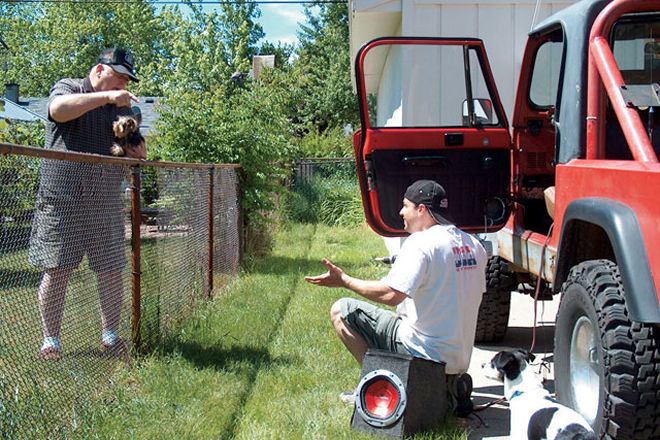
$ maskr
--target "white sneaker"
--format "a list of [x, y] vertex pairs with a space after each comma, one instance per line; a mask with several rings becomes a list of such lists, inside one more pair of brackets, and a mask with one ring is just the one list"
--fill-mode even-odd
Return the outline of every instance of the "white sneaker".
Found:
[[343, 403], [348, 404], [354, 404], [355, 402], [355, 392], [353, 391], [345, 391], [347, 392], [342, 392], [340, 395], [340, 399]]

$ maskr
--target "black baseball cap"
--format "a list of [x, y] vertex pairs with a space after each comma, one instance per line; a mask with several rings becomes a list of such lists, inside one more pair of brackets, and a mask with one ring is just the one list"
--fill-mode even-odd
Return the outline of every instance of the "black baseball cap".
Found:
[[404, 197], [417, 205], [424, 204], [432, 217], [438, 224], [453, 224], [448, 209], [448, 200], [446, 192], [442, 186], [433, 180], [418, 180], [409, 186], [405, 192]]
[[97, 63], [108, 65], [115, 71], [121, 74], [127, 75], [132, 81], [139, 82], [139, 79], [136, 77], [134, 67], [134, 59], [132, 54], [128, 51], [122, 48], [110, 48], [104, 50], [98, 57]]

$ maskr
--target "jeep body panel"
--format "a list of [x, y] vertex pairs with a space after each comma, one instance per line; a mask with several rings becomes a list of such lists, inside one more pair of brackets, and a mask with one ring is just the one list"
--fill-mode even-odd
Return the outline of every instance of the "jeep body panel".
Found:
[[548, 243], [546, 235], [529, 230], [520, 231], [515, 228], [514, 214], [501, 230], [494, 234], [488, 234], [485, 239], [495, 241], [494, 254], [509, 262], [513, 271], [528, 273], [538, 276], [549, 282], [553, 281], [555, 271], [556, 253], [556, 248]]
[[[556, 121], [558, 150], [555, 154], [556, 163], [565, 163], [574, 158], [583, 157], [586, 143], [586, 121], [584, 117], [587, 105], [584, 87], [587, 78], [588, 52], [588, 38], [591, 26], [596, 17], [609, 0], [599, 0], [591, 2], [579, 2], [559, 11], [536, 25], [530, 32], [522, 63], [522, 66], [531, 66], [538, 45], [533, 43], [535, 39], [554, 30], [558, 30], [563, 33], [564, 58], [562, 77], [564, 84], [560, 92], [561, 97], [554, 115]], [[533, 108], [528, 98], [531, 69], [521, 69], [512, 122], [514, 139], [522, 135], [527, 128], [530, 120], [542, 120], [549, 124], [547, 111]], [[527, 138], [518, 140], [517, 145], [526, 145], [534, 140]], [[554, 128], [551, 133], [554, 137]]]
[[[620, 201], [599, 197], [575, 198], [567, 207], [562, 223], [562, 235], [557, 256], [558, 261], [554, 289], [558, 290], [566, 279], [571, 268], [584, 261], [605, 258], [616, 261], [620, 271], [625, 292], [633, 292], [637, 294], [627, 296], [627, 305], [631, 318], [637, 322], [656, 323], [660, 322], [660, 309], [657, 297], [649, 258], [638, 219], [633, 209]], [[602, 237], [598, 232], [592, 233], [594, 226], [601, 229], [607, 237]]]

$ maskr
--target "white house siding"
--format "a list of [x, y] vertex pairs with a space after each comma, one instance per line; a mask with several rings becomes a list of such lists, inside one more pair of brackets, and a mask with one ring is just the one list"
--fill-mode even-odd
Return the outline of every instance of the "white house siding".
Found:
[[[484, 41], [500, 96], [509, 119], [511, 115], [525, 42], [533, 20], [537, 23], [561, 9], [575, 2], [571, 0], [538, 1], [534, 0], [484, 0], [480, 1], [468, 0], [462, 1], [452, 0], [351, 0], [349, 6], [350, 15], [351, 51], [354, 58], [358, 49], [367, 41], [361, 41], [361, 36], [392, 36], [392, 29], [397, 29], [398, 36], [478, 37]], [[373, 81], [380, 92], [390, 87], [397, 87], [394, 83], [385, 84], [381, 81], [388, 77], [392, 80], [407, 76], [405, 72], [401, 75], [387, 75]], [[387, 105], [395, 105], [393, 97], [387, 97], [379, 93], [379, 97], [387, 100]], [[400, 20], [400, 26], [392, 26], [392, 18]], [[408, 106], [404, 105], [404, 122], [407, 118]], [[397, 108], [391, 108], [384, 113], [394, 114]], [[389, 21], [386, 28], [382, 22], [385, 15]], [[379, 33], [380, 28], [388, 34]]]

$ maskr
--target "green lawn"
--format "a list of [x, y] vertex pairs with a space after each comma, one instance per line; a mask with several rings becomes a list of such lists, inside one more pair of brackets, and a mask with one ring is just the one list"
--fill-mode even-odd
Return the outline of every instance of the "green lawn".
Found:
[[[120, 371], [116, 377], [117, 385], [104, 395], [101, 401], [88, 410], [70, 438], [137, 439], [183, 438], [190, 439], [357, 439], [373, 437], [352, 431], [350, 427], [351, 408], [338, 400], [339, 392], [355, 387], [361, 370], [335, 336], [328, 319], [330, 305], [347, 291], [315, 287], [304, 282], [303, 275], [323, 272], [321, 258], [328, 257], [351, 274], [365, 278], [381, 277], [388, 267], [370, 260], [385, 253], [382, 240], [366, 228], [343, 228], [308, 225], [294, 225], [278, 234], [276, 247], [272, 255], [252, 262], [231, 287], [217, 293], [214, 301], [200, 307], [169, 341], [165, 341], [157, 351], [138, 361], [132, 369]], [[449, 427], [414, 437], [420, 439], [467, 438], [459, 429]]]
[[[66, 299], [62, 336], [66, 343], [66, 356], [59, 362], [42, 362], [37, 355], [42, 336], [37, 301], [37, 291], [42, 272], [27, 264], [27, 252], [25, 248], [16, 247], [0, 254], [0, 352], [0, 438], [45, 438], [49, 435], [62, 435], [80, 423], [81, 411], [93, 396], [97, 395], [117, 368], [124, 364], [119, 360], [99, 355], [100, 322], [94, 276], [85, 266], [72, 276]], [[124, 317], [130, 316], [130, 311], [125, 307]]]
[[[67, 438], [71, 432], [78, 430], [88, 406], [100, 398], [105, 398], [109, 386], [116, 382], [115, 374], [126, 370], [125, 358], [105, 356], [100, 352], [100, 317], [96, 280], [85, 259], [78, 270], [73, 273], [67, 291], [62, 328], [64, 355], [59, 362], [43, 362], [37, 356], [42, 337], [37, 292], [42, 272], [27, 263], [27, 242], [22, 240], [21, 245], [4, 246], [0, 252], [0, 438], [22, 439]], [[163, 335], [189, 315], [195, 304], [203, 300], [203, 268], [191, 269], [196, 251], [188, 244], [190, 237], [173, 237], [156, 240], [142, 240], [143, 275], [142, 280], [142, 339], [144, 348], [157, 346]], [[124, 271], [124, 297], [121, 332], [125, 338], [130, 339], [131, 330], [130, 263]], [[18, 240], [6, 240], [10, 245]]]

